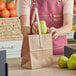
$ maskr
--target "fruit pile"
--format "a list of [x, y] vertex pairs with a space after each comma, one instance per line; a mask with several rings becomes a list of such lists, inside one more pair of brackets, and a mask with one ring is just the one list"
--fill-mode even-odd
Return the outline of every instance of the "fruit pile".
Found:
[[0, 17], [5, 18], [12, 17], [16, 17], [17, 16], [16, 5], [13, 1], [10, 2], [6, 4], [3, 0], [1, 1], [0, 2]]
[[67, 68], [71, 70], [76, 70], [76, 54], [72, 54], [70, 57], [70, 58], [65, 57], [67, 56], [60, 56], [58, 60], [58, 64], [60, 68]]

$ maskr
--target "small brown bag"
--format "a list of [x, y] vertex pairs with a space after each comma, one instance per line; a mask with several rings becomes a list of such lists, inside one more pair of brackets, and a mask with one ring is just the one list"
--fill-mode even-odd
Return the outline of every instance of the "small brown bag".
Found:
[[[42, 34], [41, 36], [41, 31], [39, 30], [40, 31], [39, 34], [40, 35], [30, 35], [26, 36], [23, 40], [22, 51], [21, 49], [22, 60], [21, 65], [23, 68], [27, 68], [34, 69], [40, 68], [48, 66], [52, 64], [53, 56], [52, 42], [52, 38], [51, 34]], [[38, 23], [39, 23], [38, 12], [37, 13], [37, 8], [35, 8], [35, 10], [34, 15], [32, 21], [33, 19], [32, 23], [34, 21], [35, 13], [36, 13]], [[39, 26], [40, 28], [40, 23]]]

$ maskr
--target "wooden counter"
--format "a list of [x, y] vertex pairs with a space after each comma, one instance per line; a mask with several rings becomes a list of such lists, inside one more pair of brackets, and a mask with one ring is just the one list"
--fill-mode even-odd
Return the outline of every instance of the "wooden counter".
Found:
[[13, 59], [8, 59], [9, 69], [9, 76], [76, 76], [76, 70], [60, 69], [57, 64], [57, 60], [59, 56], [54, 56], [53, 59], [54, 57], [53, 65], [49, 67], [44, 68], [35, 70], [23, 69], [20, 67], [20, 59], [19, 58]]

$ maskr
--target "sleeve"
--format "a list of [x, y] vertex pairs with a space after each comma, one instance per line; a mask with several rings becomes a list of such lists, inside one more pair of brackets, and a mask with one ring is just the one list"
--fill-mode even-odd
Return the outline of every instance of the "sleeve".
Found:
[[75, 0], [63, 0], [63, 14], [73, 14], [74, 1]]
[[30, 15], [30, 10], [31, 0], [19, 0], [19, 10], [20, 16], [23, 15]]

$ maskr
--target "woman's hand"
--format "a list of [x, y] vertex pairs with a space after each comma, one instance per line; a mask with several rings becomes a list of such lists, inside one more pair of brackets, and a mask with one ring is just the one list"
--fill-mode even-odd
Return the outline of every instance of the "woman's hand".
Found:
[[32, 26], [32, 32], [33, 34], [37, 34], [38, 32], [38, 22], [34, 22]]
[[21, 31], [24, 37], [29, 34], [30, 34], [30, 27], [28, 26], [23, 25], [25, 26], [21, 26]]
[[[52, 33], [52, 37], [53, 39], [57, 39], [59, 35], [60, 36], [63, 36], [63, 33], [62, 35], [60, 29], [54, 28], [55, 27], [48, 28], [47, 26], [47, 33]], [[38, 24], [39, 23], [35, 22], [32, 27], [32, 33], [34, 34], [38, 34]]]
[[24, 36], [28, 35], [30, 32], [30, 19], [28, 15], [21, 15], [20, 18], [21, 27], [21, 31], [23, 35]]
[[59, 29], [57, 29], [53, 27], [52, 27], [47, 30], [49, 30], [48, 33], [52, 33], [52, 37], [53, 39], [57, 39], [60, 34], [60, 33]]
[[[37, 22], [33, 23], [33, 25], [32, 30], [33, 34], [38, 34], [39, 30], [38, 29], [38, 22]], [[50, 30], [47, 26], [47, 34], [48, 32], [49, 34]]]

